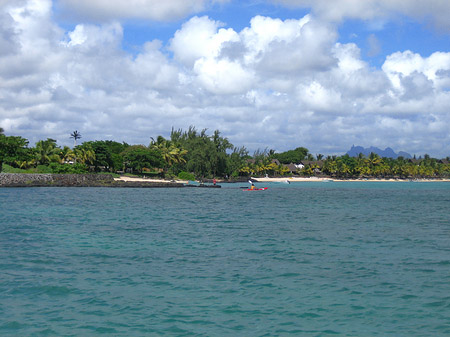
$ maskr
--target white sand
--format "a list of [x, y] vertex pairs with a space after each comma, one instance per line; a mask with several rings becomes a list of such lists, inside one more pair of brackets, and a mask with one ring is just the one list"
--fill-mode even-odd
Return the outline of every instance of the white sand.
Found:
[[119, 181], [138, 182], [148, 182], [167, 183], [188, 183], [188, 181], [182, 180], [167, 180], [161, 179], [141, 178], [131, 177], [123, 176], [119, 177], [121, 178], [114, 178], [115, 181]]
[[255, 179], [259, 182], [287, 182], [285, 181], [294, 182], [315, 182], [327, 180], [331, 180], [328, 178], [306, 177], [282, 177], [272, 178], [268, 177], [260, 178], [255, 177], [254, 179]]

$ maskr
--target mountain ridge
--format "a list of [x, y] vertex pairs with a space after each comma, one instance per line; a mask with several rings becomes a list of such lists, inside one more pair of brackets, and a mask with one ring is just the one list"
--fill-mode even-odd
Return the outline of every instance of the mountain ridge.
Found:
[[356, 146], [352, 145], [351, 149], [345, 153], [352, 157], [356, 157], [361, 153], [366, 156], [369, 156], [372, 152], [377, 154], [381, 157], [391, 158], [396, 159], [401, 156], [407, 159], [409, 159], [413, 157], [408, 153], [403, 151], [399, 151], [397, 154], [392, 148], [388, 147], [383, 150], [377, 147], [371, 146], [372, 147], [365, 148], [361, 146]]

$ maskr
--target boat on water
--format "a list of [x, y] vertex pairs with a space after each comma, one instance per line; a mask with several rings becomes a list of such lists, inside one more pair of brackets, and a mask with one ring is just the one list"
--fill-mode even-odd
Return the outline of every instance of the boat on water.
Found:
[[255, 189], [247, 188], [241, 190], [245, 191], [261, 191], [269, 189], [267, 188], [269, 187], [265, 187], [261, 188], [253, 188]]

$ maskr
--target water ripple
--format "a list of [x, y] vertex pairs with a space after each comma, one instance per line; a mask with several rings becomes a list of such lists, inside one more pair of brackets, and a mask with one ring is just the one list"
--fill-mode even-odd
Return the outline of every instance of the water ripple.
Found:
[[124, 189], [59, 189], [0, 189], [0, 328], [0, 335], [131, 336], [155, 335], [160, 336], [388, 336], [444, 336], [449, 334], [450, 286], [449, 207], [450, 185], [394, 184], [310, 184], [271, 186], [266, 192], [251, 196], [230, 185], [220, 190]]

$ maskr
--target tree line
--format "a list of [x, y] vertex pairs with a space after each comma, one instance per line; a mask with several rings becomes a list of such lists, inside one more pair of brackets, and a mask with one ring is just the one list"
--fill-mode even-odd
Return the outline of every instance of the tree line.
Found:
[[[272, 175], [285, 175], [294, 173], [299, 175], [308, 177], [315, 176], [342, 179], [376, 178], [391, 179], [441, 178], [446, 178], [450, 177], [450, 158], [440, 159], [432, 158], [428, 155], [418, 159], [408, 159], [401, 156], [395, 159], [382, 157], [375, 153], [371, 153], [368, 157], [361, 154], [357, 157], [351, 157], [347, 154], [342, 156], [325, 156], [321, 154], [316, 155], [315, 157], [304, 148], [298, 148], [280, 154], [267, 152], [258, 154], [243, 167], [240, 171], [250, 175], [260, 176], [265, 174]], [[302, 163], [296, 167], [291, 163]]]
[[194, 127], [190, 127], [187, 131], [173, 129], [169, 139], [159, 136], [155, 138], [150, 138], [148, 145], [131, 145], [124, 142], [120, 143], [112, 140], [106, 140], [90, 141], [77, 145], [77, 140], [82, 138], [81, 133], [74, 131], [70, 136], [74, 141], [74, 148], [58, 146], [56, 140], [50, 138], [36, 142], [35, 147], [30, 147], [28, 139], [18, 136], [6, 136], [2, 128], [0, 132], [0, 167], [5, 171], [5, 166], [12, 172], [61, 173], [114, 172], [125, 172], [143, 175], [156, 175], [164, 177], [175, 177], [181, 173], [190, 178], [226, 177], [239, 176], [240, 169], [248, 156], [248, 151], [244, 148], [238, 148], [231, 144], [227, 138], [221, 136], [220, 131], [216, 130], [212, 135], [208, 135], [206, 129], [199, 131]]
[[77, 145], [77, 140], [82, 139], [81, 132], [75, 131], [69, 135], [75, 140], [73, 148], [66, 146], [60, 147], [55, 140], [50, 138], [36, 142], [35, 147], [30, 147], [28, 139], [18, 136], [7, 136], [0, 127], [0, 170], [5, 172], [56, 173], [77, 173], [100, 172], [127, 173], [168, 178], [179, 177], [185, 179], [201, 179], [217, 177], [232, 178], [269, 175], [274, 176], [298, 175], [305, 176], [325, 176], [339, 178], [370, 178], [374, 177], [387, 178], [438, 178], [450, 176], [449, 158], [439, 160], [426, 155], [418, 160], [382, 158], [374, 153], [367, 157], [361, 154], [357, 157], [313, 155], [304, 147], [277, 153], [273, 150], [257, 150], [251, 156], [245, 147], [235, 147], [227, 138], [222, 136], [219, 130], [215, 130], [212, 135], [208, 135], [206, 128], [200, 131], [190, 126], [188, 130], [172, 129], [169, 139], [159, 136], [149, 139], [149, 145], [132, 145], [109, 140], [90, 141]]

